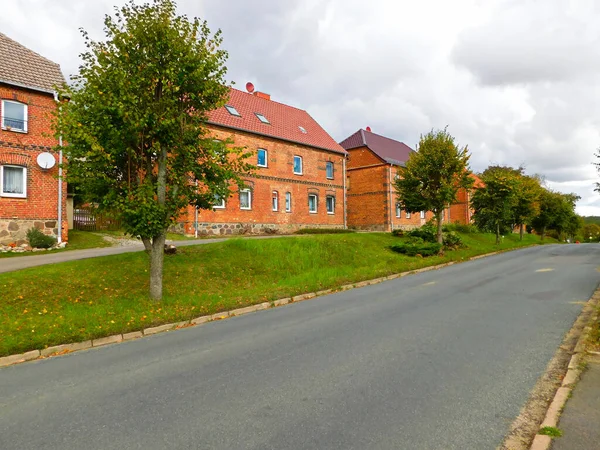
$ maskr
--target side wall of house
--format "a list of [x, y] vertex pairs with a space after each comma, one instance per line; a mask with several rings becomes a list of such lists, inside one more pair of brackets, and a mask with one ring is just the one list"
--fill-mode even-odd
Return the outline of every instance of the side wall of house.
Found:
[[[26, 233], [31, 227], [35, 227], [50, 235], [58, 236], [58, 155], [53, 149], [57, 144], [52, 128], [52, 114], [57, 106], [52, 95], [6, 85], [0, 83], [0, 100], [16, 101], [27, 105], [27, 132], [20, 132], [0, 127], [0, 165], [26, 167], [26, 198], [8, 197], [0, 193], [0, 244], [25, 243]], [[43, 152], [53, 153], [57, 163], [52, 169], [44, 170], [37, 163], [37, 156]], [[68, 230], [66, 206], [67, 188], [66, 183], [62, 183], [63, 194], [62, 199], [63, 222], [62, 237], [66, 242]], [[4, 115], [4, 111], [0, 111], [0, 115]]]
[[[193, 235], [196, 227], [200, 235], [221, 235], [255, 233], [293, 232], [301, 228], [344, 228], [344, 175], [343, 168], [345, 156], [341, 154], [240, 131], [214, 126], [210, 126], [211, 132], [215, 139], [225, 140], [232, 139], [235, 146], [244, 147], [254, 155], [248, 161], [256, 166], [258, 149], [267, 150], [267, 167], [258, 167], [253, 174], [244, 177], [247, 185], [251, 192], [251, 209], [240, 209], [240, 196], [236, 186], [232, 187], [232, 194], [225, 202], [225, 207], [198, 211], [198, 222], [195, 224], [195, 212], [193, 207], [189, 207], [184, 219], [178, 225], [178, 231]], [[293, 166], [294, 156], [300, 156], [302, 160], [302, 174], [294, 174]], [[317, 195], [316, 212], [309, 212], [309, 195]], [[333, 163], [333, 178], [327, 178], [326, 170], [327, 162]], [[333, 211], [327, 211], [327, 197], [333, 198]], [[291, 195], [290, 211], [286, 211], [286, 193]], [[273, 206], [273, 196], [277, 196], [277, 211]]]

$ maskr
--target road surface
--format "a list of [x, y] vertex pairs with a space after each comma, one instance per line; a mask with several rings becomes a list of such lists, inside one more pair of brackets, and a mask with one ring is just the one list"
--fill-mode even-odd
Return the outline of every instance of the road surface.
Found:
[[537, 246], [265, 311], [120, 344], [0, 369], [0, 449], [89, 449], [261, 449], [494, 449], [502, 440], [536, 382], [600, 280], [600, 245]]

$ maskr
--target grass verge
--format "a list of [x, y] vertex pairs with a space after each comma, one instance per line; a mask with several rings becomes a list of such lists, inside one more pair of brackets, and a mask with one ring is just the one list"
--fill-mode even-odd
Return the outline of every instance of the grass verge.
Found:
[[32, 252], [14, 253], [10, 252], [4, 253], [0, 253], [0, 258], [29, 256], [50, 253], [58, 253], [66, 251], [95, 248], [110, 247], [111, 243], [104, 240], [102, 236], [93, 232], [70, 230], [68, 236], [69, 236], [68, 245], [63, 249], [55, 249], [42, 252]]
[[165, 257], [164, 280], [164, 300], [159, 303], [148, 300], [148, 256], [142, 252], [95, 258], [37, 267], [0, 275], [0, 356], [142, 329], [149, 326], [173, 322], [303, 293], [338, 287], [342, 285], [451, 261], [459, 261], [480, 254], [539, 243], [538, 237], [528, 235], [524, 241], [518, 241], [518, 236], [507, 236], [500, 246], [494, 245], [494, 236], [485, 234], [464, 234], [462, 239], [470, 247], [427, 258], [410, 257], [392, 252], [388, 247], [400, 240], [388, 233], [351, 234], [303, 236], [268, 240], [234, 239], [209, 245], [180, 247], [177, 254]]

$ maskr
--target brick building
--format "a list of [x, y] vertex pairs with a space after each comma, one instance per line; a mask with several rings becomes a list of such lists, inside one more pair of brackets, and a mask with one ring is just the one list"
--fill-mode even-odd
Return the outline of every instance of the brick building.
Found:
[[228, 198], [223, 200], [211, 210], [197, 210], [190, 206], [181, 225], [185, 234], [234, 234], [247, 233], [292, 232], [301, 228], [343, 228], [345, 224], [344, 168], [346, 152], [306, 111], [271, 100], [269, 95], [261, 92], [248, 93], [232, 88], [227, 105], [209, 113], [208, 127], [215, 139], [231, 139], [236, 146], [241, 146], [254, 153], [250, 162], [258, 167], [254, 173], [245, 177], [247, 189], [235, 192]]
[[[368, 128], [359, 130], [344, 140], [340, 144], [348, 153], [348, 157], [346, 170], [347, 176], [347, 221], [348, 227], [352, 228], [379, 231], [390, 231], [396, 229], [409, 229], [421, 226], [433, 217], [432, 212], [409, 213], [402, 208], [395, 191], [393, 183], [399, 172], [399, 167], [404, 165], [414, 150], [403, 143], [374, 133]], [[444, 215], [445, 221], [447, 221], [449, 210], [445, 210]]]
[[476, 175], [472, 173], [471, 177], [474, 181], [473, 189], [470, 191], [462, 189], [458, 192], [456, 204], [451, 205], [449, 213], [449, 222], [454, 223], [467, 224], [472, 223], [473, 210], [470, 205], [473, 190], [484, 186], [484, 184], [480, 178]]
[[66, 83], [59, 66], [0, 33], [0, 243], [5, 244], [25, 242], [27, 229], [35, 226], [47, 234], [53, 235], [62, 240], [67, 241], [66, 184], [58, 180], [60, 155], [53, 151], [58, 142], [53, 137], [52, 114], [57, 106], [55, 98], [55, 86]]

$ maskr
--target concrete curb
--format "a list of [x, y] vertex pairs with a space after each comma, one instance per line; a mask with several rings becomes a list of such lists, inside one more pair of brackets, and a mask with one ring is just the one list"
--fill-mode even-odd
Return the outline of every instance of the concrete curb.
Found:
[[[590, 315], [588, 324], [584, 328], [577, 342], [561, 385], [557, 390], [551, 403], [550, 404], [540, 428], [549, 427], [557, 427], [560, 416], [566, 404], [582, 373], [582, 365], [586, 352], [586, 343], [589, 337], [591, 330], [590, 324], [595, 323], [598, 319], [597, 305], [600, 301], [600, 286], [588, 301], [582, 312], [587, 308], [593, 308], [594, 312]], [[529, 450], [549, 450], [552, 444], [552, 440], [549, 436], [536, 434]]]
[[197, 317], [187, 321], [165, 324], [137, 331], [109, 336], [82, 342], [58, 345], [39, 350], [30, 351], [25, 353], [0, 357], [0, 368], [28, 361], [55, 356], [59, 356], [81, 350], [129, 341], [156, 334], [182, 328], [199, 325], [209, 322], [226, 319], [276, 307], [307, 300], [334, 293], [372, 285], [410, 275], [441, 269], [459, 263], [471, 261], [506, 252], [537, 246], [533, 245], [520, 247], [474, 256], [464, 260], [454, 261], [432, 266], [425, 267], [374, 279], [341, 286], [336, 289], [329, 289], [299, 295], [253, 305], [229, 311], [225, 311], [209, 315]]

